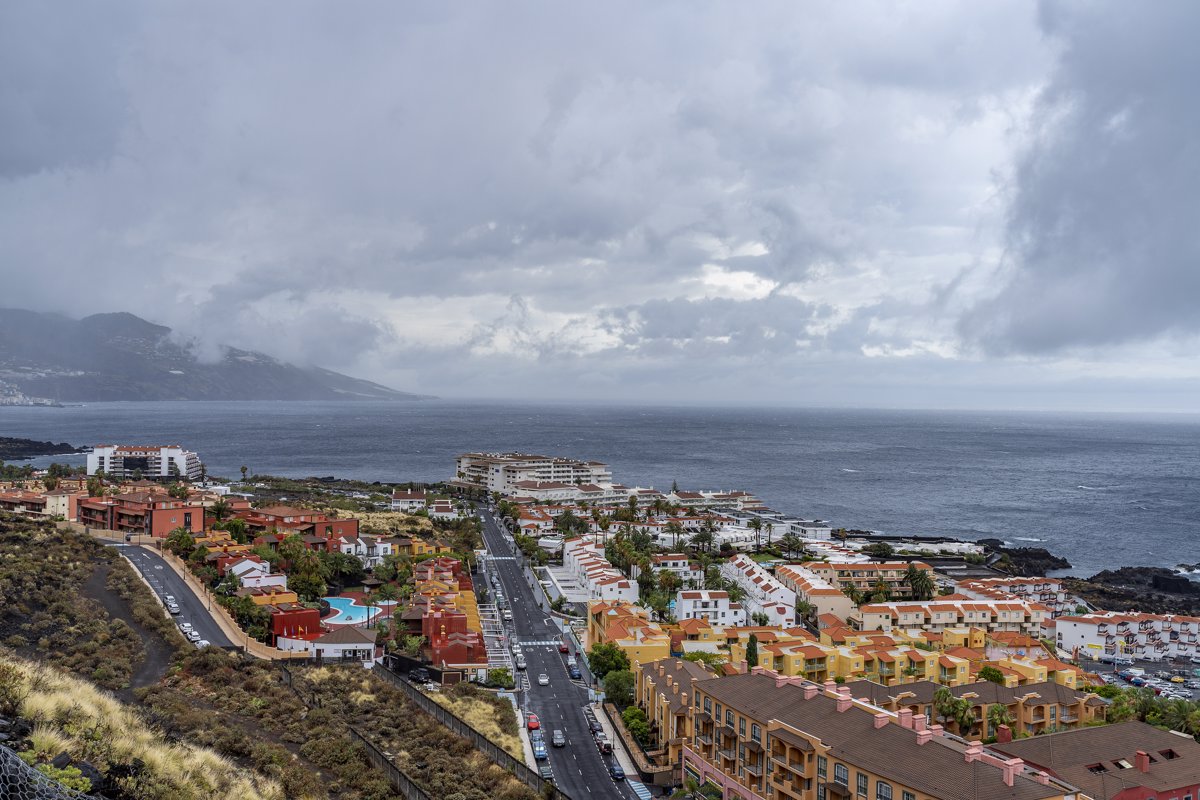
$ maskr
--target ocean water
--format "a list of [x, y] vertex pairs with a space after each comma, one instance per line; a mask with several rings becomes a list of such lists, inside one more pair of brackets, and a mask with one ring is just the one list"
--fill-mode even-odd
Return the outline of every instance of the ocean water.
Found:
[[236, 476], [242, 464], [257, 472], [296, 476], [325, 475], [383, 481], [442, 480], [452, 476], [454, 455], [469, 450], [521, 450], [601, 460], [611, 464], [616, 481], [659, 488], [748, 489], [782, 512], [831, 520], [835, 525], [894, 533], [1001, 538], [1015, 545], [1043, 546], [1069, 559], [1080, 576], [1119, 565], [1171, 565], [1200, 562], [1200, 417], [1135, 418], [1130, 416], [967, 412], [539, 406], [429, 401], [413, 403], [355, 403], [351, 402], [105, 403], [66, 408], [0, 408], [0, 434], [88, 445], [107, 442], [178, 443], [198, 451], [213, 475]]

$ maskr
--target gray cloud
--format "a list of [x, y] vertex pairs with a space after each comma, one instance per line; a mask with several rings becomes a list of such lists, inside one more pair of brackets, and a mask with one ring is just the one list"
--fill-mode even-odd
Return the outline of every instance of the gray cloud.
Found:
[[1195, 141], [1200, 122], [1194, 75], [1200, 74], [1200, 53], [1195, 46], [1194, 31], [1200, 28], [1200, 6], [1184, 1], [1141, 6], [1083, 3], [1042, 5], [1041, 24], [1062, 51], [1029, 123], [1028, 140], [1016, 162], [1008, 224], [1008, 253], [1001, 291], [964, 317], [963, 330], [994, 351], [1046, 352], [1065, 348], [1112, 345], [1169, 334], [1200, 332], [1200, 180], [1200, 150]]
[[[1182, 102], [1183, 82], [1137, 103], [1134, 90], [1154, 77], [1098, 58], [1107, 45], [1125, 62], [1175, 33], [1132, 21], [1138, 40], [1109, 42], [1112, 27], [1084, 7], [1038, 18], [1036, 6], [1004, 3], [759, 5], [751, 15], [738, 6], [621, 2], [595, 5], [376, 3], [334, 8], [322, 3], [113, 3], [91, 12], [17, 0], [0, 7], [0, 268], [6, 304], [72, 314], [125, 309], [170, 326], [206, 353], [223, 341], [436, 394], [495, 394], [500, 385], [527, 396], [673, 397], [702, 370], [710, 397], [730, 397], [793, 398], [815, 378], [849, 387], [878, 374], [935, 394], [930, 376], [1006, 374], [1003, 359], [963, 357], [963, 342], [1030, 351], [1104, 336], [1064, 336], [1070, 312], [1042, 330], [1038, 302], [1066, 294], [1086, 327], [1118, 293], [1165, 305], [1163, 291], [1137, 286], [1138, 249], [1160, 248], [1155, 264], [1184, 264], [1188, 241], [1142, 194], [1134, 143], [1089, 144], [1087, 119], [1124, 110], [1132, 143], [1160, 137], [1164, 154], [1183, 143], [1166, 99]], [[1147, 210], [1136, 224], [1117, 219], [1077, 149], [1104, 153], [1123, 195]], [[1006, 285], [989, 277], [1007, 232]], [[1112, 335], [1116, 341], [1170, 329], [1129, 324]], [[1189, 187], [1182, 173], [1159, 182], [1181, 201]], [[1106, 259], [1081, 266], [1076, 251], [1093, 242]], [[1072, 288], [1079, 279], [1097, 291], [1089, 306]], [[1099, 292], [1105, 263], [1114, 274], [1112, 292]], [[1161, 234], [1129, 243], [1120, 232]]]

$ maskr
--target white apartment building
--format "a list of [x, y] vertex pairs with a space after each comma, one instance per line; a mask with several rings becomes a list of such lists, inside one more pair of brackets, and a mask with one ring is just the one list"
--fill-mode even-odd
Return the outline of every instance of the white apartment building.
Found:
[[740, 604], [732, 602], [727, 592], [712, 590], [682, 590], [676, 593], [674, 612], [676, 619], [680, 621], [692, 619], [703, 619], [715, 625], [741, 625], [746, 623], [744, 611]]
[[450, 484], [466, 488], [476, 488], [508, 495], [521, 494], [516, 485], [526, 481], [560, 483], [568, 486], [586, 484], [602, 487], [612, 486], [612, 475], [608, 466], [600, 462], [511, 452], [507, 453], [466, 453], [457, 457], [455, 472]]
[[1050, 609], [1042, 605], [1019, 600], [985, 601], [944, 597], [928, 601], [911, 600], [863, 605], [851, 613], [848, 620], [852, 628], [864, 631], [880, 630], [886, 633], [894, 629], [936, 631], [959, 627], [979, 628], [991, 632], [1018, 632], [1039, 639], [1044, 635], [1043, 623], [1051, 619]]
[[[678, 576], [685, 588], [697, 586], [703, 581], [703, 575], [698, 563], [692, 562], [686, 554], [676, 553], [658, 554], [651, 557], [652, 567], [658, 571], [668, 571]], [[637, 564], [631, 568], [631, 574], [635, 580], [639, 577], [640, 568]]]
[[432, 519], [448, 520], [447, 521], [458, 519], [461, 515], [450, 500], [444, 499], [439, 499], [433, 501], [427, 505], [427, 509], [428, 516]]
[[957, 584], [957, 592], [976, 599], [1021, 599], [1037, 602], [1050, 608], [1054, 618], [1074, 611], [1075, 605], [1064, 588], [1060, 580], [1051, 578], [1023, 577], [998, 577], [992, 578], [963, 580]]
[[795, 606], [796, 602], [795, 592], [789, 589], [767, 571], [745, 555], [738, 555], [721, 566], [720, 571], [722, 576], [737, 583], [746, 593], [742, 604], [747, 620], [752, 621], [755, 614], [765, 614], [768, 620], [767, 625], [786, 627], [794, 625], [796, 618]]
[[804, 602], [812, 606], [814, 610], [812, 616], [817, 617], [826, 614], [831, 614], [845, 621], [855, 608], [854, 601], [839, 588], [803, 565], [792, 564], [778, 567], [775, 572], [776, 579], [795, 594], [797, 603]]
[[118, 479], [133, 479], [139, 476], [147, 480], [161, 480], [185, 478], [191, 481], [199, 481], [201, 474], [201, 463], [197, 454], [178, 445], [162, 446], [96, 445], [87, 456], [87, 474], [94, 475], [101, 470], [105, 475]]
[[368, 569], [382, 564], [385, 557], [394, 553], [393, 543], [383, 538], [367, 535], [360, 535], [355, 537], [343, 536], [336, 541], [339, 552], [355, 556]]
[[832, 528], [829, 522], [822, 520], [807, 520], [786, 518], [780, 522], [784, 527], [784, 533], [792, 533], [803, 539], [826, 541], [831, 540]]
[[243, 559], [227, 566], [226, 573], [235, 575], [241, 587], [250, 588], [277, 587], [283, 589], [287, 589], [287, 575], [280, 573], [271, 573], [269, 564], [265, 562]]
[[1054, 635], [1057, 646], [1064, 651], [1097, 657], [1102, 654], [1106, 656], [1127, 655], [1135, 658], [1155, 661], [1175, 657], [1200, 659], [1200, 618], [1187, 616], [1121, 612], [1100, 612], [1076, 616], [1061, 616], [1053, 622]]
[[605, 558], [603, 546], [584, 538], [574, 538], [563, 542], [563, 567], [587, 594], [590, 600], [621, 601], [636, 604], [639, 598], [637, 584], [632, 580], [627, 578]]
[[426, 508], [427, 501], [425, 492], [421, 490], [395, 490], [392, 495], [390, 507], [394, 512], [414, 513]]

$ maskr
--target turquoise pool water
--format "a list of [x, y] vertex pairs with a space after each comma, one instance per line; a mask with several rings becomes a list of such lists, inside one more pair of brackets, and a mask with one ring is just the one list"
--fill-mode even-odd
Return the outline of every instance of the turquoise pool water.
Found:
[[343, 597], [324, 597], [335, 613], [324, 619], [325, 622], [343, 625], [361, 625], [385, 613], [395, 603], [385, 602], [371, 607], [369, 617], [367, 607], [360, 605], [355, 599]]

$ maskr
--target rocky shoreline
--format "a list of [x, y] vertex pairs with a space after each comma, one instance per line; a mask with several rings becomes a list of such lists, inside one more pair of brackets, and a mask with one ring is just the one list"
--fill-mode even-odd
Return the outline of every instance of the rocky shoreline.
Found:
[[1200, 617], [1200, 584], [1168, 568], [1158, 567], [1123, 567], [1115, 570], [1105, 570], [1087, 579], [1065, 578], [1064, 585], [1070, 591], [1098, 608], [1117, 611], [1135, 611], [1160, 614], [1179, 614]]
[[66, 443], [56, 443], [48, 441], [39, 441], [27, 439], [6, 437], [0, 437], [0, 461], [25, 460], [41, 456], [77, 454], [83, 452], [80, 448]]

